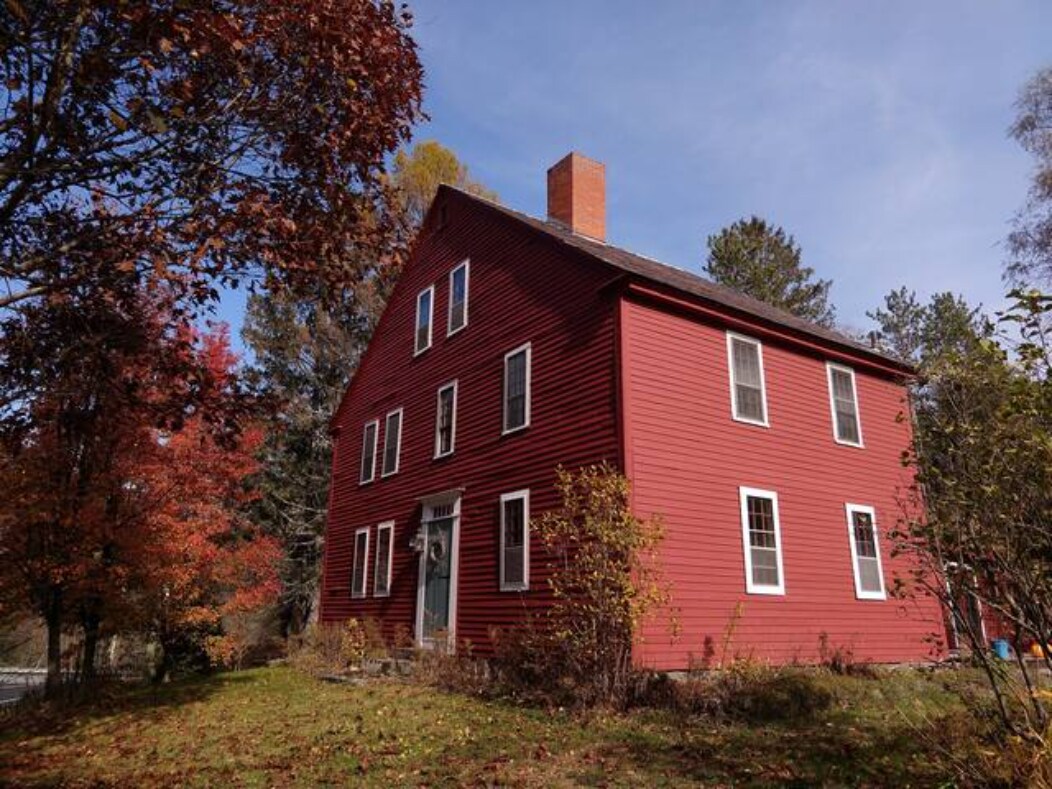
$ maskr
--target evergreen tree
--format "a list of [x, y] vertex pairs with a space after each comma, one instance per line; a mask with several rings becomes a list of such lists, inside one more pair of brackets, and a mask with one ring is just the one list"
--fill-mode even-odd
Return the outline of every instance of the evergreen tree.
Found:
[[980, 339], [991, 336], [993, 328], [978, 308], [971, 307], [961, 296], [949, 292], [935, 293], [927, 305], [920, 303], [915, 293], [903, 287], [886, 294], [883, 308], [867, 312], [868, 317], [878, 323], [880, 339], [886, 350], [924, 370], [951, 352], [968, 353]]
[[286, 632], [298, 632], [312, 615], [319, 586], [323, 535], [326, 523], [331, 465], [330, 421], [359, 362], [412, 241], [440, 184], [448, 183], [495, 200], [496, 195], [468, 177], [468, 170], [450, 149], [429, 140], [397, 155], [390, 182], [388, 210], [402, 229], [395, 254], [385, 261], [360, 260], [353, 268], [370, 272], [356, 288], [341, 291], [335, 299], [320, 292], [310, 300], [288, 290], [250, 298], [243, 338], [257, 360], [249, 375], [274, 405], [262, 450], [261, 497], [257, 506], [257, 520], [284, 545], [283, 578], [282, 624]]
[[833, 326], [836, 312], [829, 301], [830, 280], [813, 279], [815, 270], [802, 264], [800, 246], [780, 227], [770, 224], [758, 217], [740, 220], [707, 239], [708, 254], [706, 272], [714, 281], [823, 326]]

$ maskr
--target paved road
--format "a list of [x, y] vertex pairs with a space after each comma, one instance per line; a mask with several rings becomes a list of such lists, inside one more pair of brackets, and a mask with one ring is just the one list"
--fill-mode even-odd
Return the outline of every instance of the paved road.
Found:
[[0, 705], [13, 703], [23, 696], [28, 691], [43, 684], [44, 678], [43, 672], [27, 671], [10, 671], [0, 668]]

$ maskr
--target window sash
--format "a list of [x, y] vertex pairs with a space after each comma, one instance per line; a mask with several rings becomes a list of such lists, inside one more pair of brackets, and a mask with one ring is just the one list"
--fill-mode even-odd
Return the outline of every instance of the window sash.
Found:
[[382, 469], [382, 477], [397, 473], [399, 469], [400, 459], [401, 427], [403, 411], [399, 409], [388, 414], [385, 421], [385, 436]]
[[450, 272], [449, 289], [449, 309], [447, 335], [451, 335], [463, 328], [467, 325], [469, 288], [469, 262], [465, 261]]
[[372, 420], [364, 425], [360, 474], [360, 483], [364, 484], [373, 481], [375, 475], [378, 421]]
[[457, 394], [457, 383], [453, 382], [438, 389], [437, 398], [435, 444], [435, 457], [441, 457], [451, 454], [455, 447], [456, 408]]
[[367, 569], [369, 542], [369, 530], [366, 528], [355, 531], [354, 553], [352, 567], [351, 597], [356, 598], [365, 597], [367, 584]]
[[762, 345], [758, 341], [728, 332], [727, 338], [732, 402], [732, 414], [735, 420], [766, 426], [767, 420], [765, 385], [763, 367]]
[[886, 599], [879, 545], [879, 537], [877, 529], [874, 509], [868, 506], [853, 504], [846, 504], [847, 521], [856, 591], [856, 596], [860, 599]]
[[528, 426], [530, 421], [530, 400], [531, 374], [530, 369], [531, 347], [527, 345], [508, 353], [505, 357], [504, 380], [504, 419], [503, 432], [509, 432]]
[[834, 424], [834, 436], [837, 442], [851, 445], [862, 446], [862, 440], [855, 375], [851, 369], [829, 365], [828, 370], [830, 401]]
[[784, 579], [777, 496], [774, 492], [742, 487], [740, 491], [740, 502], [746, 570], [746, 592], [756, 594], [784, 594]]
[[393, 547], [394, 523], [379, 524], [377, 531], [377, 541], [374, 574], [374, 596], [382, 597], [390, 595], [391, 571]]
[[434, 302], [434, 286], [432, 285], [418, 294], [417, 303], [417, 310], [415, 326], [415, 353], [420, 353], [428, 349], [432, 343], [433, 310]]
[[529, 585], [529, 492], [526, 490], [502, 495], [500, 502], [500, 557], [499, 582], [501, 591], [526, 591]]

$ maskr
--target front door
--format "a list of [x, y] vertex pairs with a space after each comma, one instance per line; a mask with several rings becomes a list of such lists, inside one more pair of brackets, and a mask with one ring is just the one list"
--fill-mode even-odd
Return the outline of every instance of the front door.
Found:
[[418, 640], [423, 646], [452, 645], [452, 633], [455, 622], [457, 523], [459, 515], [459, 499], [439, 504], [425, 505], [422, 524], [423, 550], [420, 562], [420, 574], [418, 590], [418, 618], [417, 622]]

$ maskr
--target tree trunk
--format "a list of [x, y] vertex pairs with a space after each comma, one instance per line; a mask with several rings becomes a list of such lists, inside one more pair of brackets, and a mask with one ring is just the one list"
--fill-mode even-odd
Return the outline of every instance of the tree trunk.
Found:
[[83, 647], [83, 657], [81, 677], [83, 682], [91, 682], [97, 677], [96, 662], [99, 635], [100, 617], [94, 613], [86, 613], [83, 617], [84, 640]]
[[62, 683], [61, 624], [61, 591], [53, 588], [48, 593], [45, 621], [47, 630], [47, 671], [45, 691], [48, 696], [54, 696], [60, 688]]

